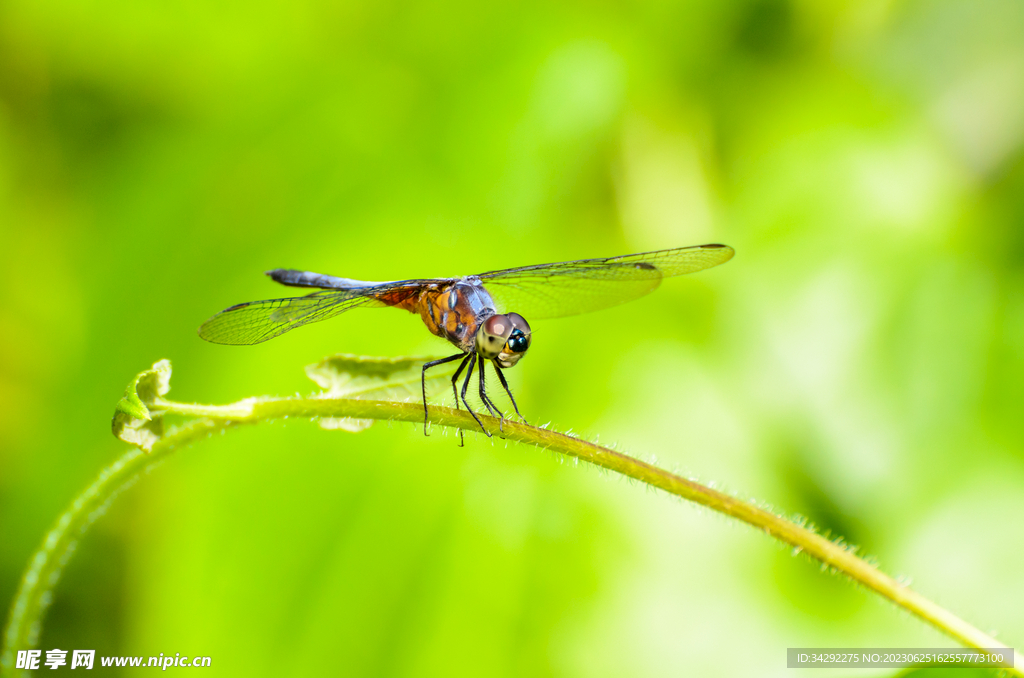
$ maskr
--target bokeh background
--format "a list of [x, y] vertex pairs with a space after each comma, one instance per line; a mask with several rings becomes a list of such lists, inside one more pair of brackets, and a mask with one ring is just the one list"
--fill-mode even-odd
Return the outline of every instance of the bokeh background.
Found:
[[[0, 600], [11, 600], [23, 567], [56, 516], [124, 447], [109, 435], [111, 410], [132, 376], [162, 357], [173, 361], [172, 398], [211, 403], [312, 391], [302, 367], [334, 352], [440, 356], [448, 350], [412, 314], [362, 310], [254, 347], [217, 347], [198, 340], [194, 329], [215, 310], [242, 301], [283, 295], [261, 271], [291, 266], [368, 280], [467, 274], [512, 266], [713, 242], [732, 244], [738, 256], [721, 268], [669, 281], [646, 299], [597, 314], [536, 323], [533, 349], [509, 376], [526, 416], [633, 453], [839, 534], [931, 598], [1012, 646], [1024, 644], [1024, 416], [1024, 5], [1014, 0], [826, 2], [759, 0], [617, 3], [153, 3], [8, 0], [0, 11]], [[185, 450], [122, 496], [85, 539], [57, 589], [41, 647], [96, 649], [99, 655], [212, 655], [211, 675], [783, 676], [788, 646], [950, 646], [936, 631], [744, 526], [551, 453], [468, 435], [464, 449], [449, 432], [425, 438], [415, 424], [380, 424], [359, 435], [323, 431], [309, 422], [286, 422], [233, 432]]]

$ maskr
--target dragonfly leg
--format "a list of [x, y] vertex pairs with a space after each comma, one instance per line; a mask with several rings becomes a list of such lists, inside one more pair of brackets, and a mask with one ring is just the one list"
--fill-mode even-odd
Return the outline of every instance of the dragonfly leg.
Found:
[[466, 354], [462, 362], [458, 367], [451, 380], [455, 401], [456, 409], [459, 409], [459, 396], [457, 388], [457, 381], [465, 368], [467, 363], [472, 359], [473, 354]]
[[[472, 358], [474, 354], [470, 353], [465, 355], [464, 359], [455, 372], [451, 380], [455, 404], [457, 411], [459, 408], [459, 396], [457, 388], [457, 381], [466, 365]], [[464, 446], [464, 432], [460, 427], [459, 431], [460, 439], [460, 447]]]
[[[426, 371], [430, 368], [455, 360], [465, 355], [461, 353], [449, 357], [427, 362], [423, 366], [421, 374], [421, 383], [424, 411], [424, 435], [428, 436], [427, 428], [428, 418], [428, 407], [425, 386], [425, 381]], [[458, 405], [456, 400], [456, 407]]]
[[495, 370], [499, 378], [501, 384], [508, 395], [512, 403], [516, 413], [524, 423], [527, 423], [525, 419], [519, 411], [515, 400], [511, 392], [500, 367], [496, 364], [494, 364]]
[[483, 431], [488, 437], [492, 437], [492, 434], [486, 430], [478, 416], [470, 406], [466, 398], [468, 389], [474, 369], [475, 363], [474, 359], [473, 360], [468, 361], [468, 368], [465, 380], [462, 387], [461, 392], [462, 400], [470, 414], [471, 414]]
[[499, 416], [499, 431], [503, 434], [503, 429], [504, 415], [501, 411], [486, 394], [485, 383], [485, 359], [481, 355], [479, 358], [480, 387], [479, 391], [481, 400], [490, 414]]

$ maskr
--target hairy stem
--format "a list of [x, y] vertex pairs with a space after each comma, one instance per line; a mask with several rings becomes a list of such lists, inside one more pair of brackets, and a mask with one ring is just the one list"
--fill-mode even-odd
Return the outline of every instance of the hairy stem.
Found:
[[[5, 676], [14, 674], [14, 651], [33, 647], [39, 638], [42, 619], [62, 569], [72, 554], [77, 540], [123, 489], [179, 448], [227, 427], [284, 418], [346, 417], [360, 419], [385, 419], [415, 422], [423, 421], [423, 410], [419, 404], [353, 399], [301, 398], [271, 398], [251, 399], [224, 406], [190, 405], [157, 398], [151, 410], [202, 418], [180, 428], [156, 442], [150, 455], [134, 448], [102, 473], [98, 479], [79, 496], [57, 522], [31, 560], [13, 604], [0, 655], [0, 670]], [[742, 521], [791, 546], [796, 547], [827, 566], [874, 591], [968, 647], [993, 648], [1006, 646], [856, 556], [853, 552], [804, 527], [738, 499], [629, 456], [568, 435], [506, 420], [501, 436], [587, 461]], [[473, 431], [476, 425], [468, 412], [432, 405], [429, 418], [433, 424]], [[1013, 674], [1024, 677], [1024, 657], [1015, 652]], [[492, 434], [499, 434], [497, 419], [481, 416], [484, 425]]]

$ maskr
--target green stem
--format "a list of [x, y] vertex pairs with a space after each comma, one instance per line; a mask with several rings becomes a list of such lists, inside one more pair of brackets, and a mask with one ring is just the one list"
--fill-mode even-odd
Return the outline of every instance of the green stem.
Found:
[[[72, 554], [77, 540], [123, 489], [179, 448], [227, 427], [290, 417], [339, 417], [422, 422], [424, 409], [419, 404], [350, 399], [304, 398], [273, 398], [251, 399], [224, 406], [190, 405], [157, 398], [151, 411], [203, 417], [169, 434], [155, 444], [150, 455], [134, 448], [102, 473], [98, 479], [78, 497], [57, 522], [30, 563], [12, 607], [0, 660], [2, 675], [14, 674], [14, 651], [34, 647], [39, 637], [42, 619], [62, 569]], [[742, 521], [791, 546], [874, 591], [968, 647], [981, 648], [1007, 647], [884, 573], [845, 548], [804, 527], [741, 500], [623, 454], [565, 434], [510, 421], [503, 422], [503, 438], [537, 446], [590, 462]], [[444, 407], [431, 407], [429, 419], [434, 424], [472, 431], [477, 425], [467, 412]], [[1014, 652], [1014, 668], [1009, 672], [1024, 677], [1024, 657]], [[497, 418], [480, 417], [491, 434], [499, 434]]]
[[3, 637], [3, 648], [0, 654], [0, 676], [15, 675], [15, 657], [17, 650], [35, 648], [38, 642], [45, 612], [52, 600], [52, 592], [60, 577], [63, 569], [73, 554], [80, 538], [121, 492], [131, 486], [143, 473], [147, 473], [178, 448], [231, 425], [229, 421], [201, 420], [187, 424], [158, 442], [149, 455], [138, 448], [133, 448], [104, 470], [95, 481], [82, 492], [58, 519], [29, 563], [11, 607], [10, 616]]

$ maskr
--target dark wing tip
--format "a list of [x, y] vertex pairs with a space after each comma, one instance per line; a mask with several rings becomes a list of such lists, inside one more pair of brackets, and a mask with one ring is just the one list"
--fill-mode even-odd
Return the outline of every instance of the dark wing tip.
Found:
[[708, 244], [699, 246], [699, 249], [710, 250], [722, 250], [728, 253], [730, 257], [734, 256], [735, 252], [734, 248], [725, 244], [717, 243]]

